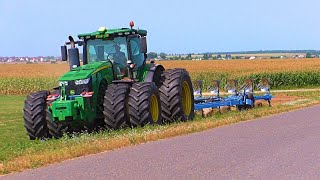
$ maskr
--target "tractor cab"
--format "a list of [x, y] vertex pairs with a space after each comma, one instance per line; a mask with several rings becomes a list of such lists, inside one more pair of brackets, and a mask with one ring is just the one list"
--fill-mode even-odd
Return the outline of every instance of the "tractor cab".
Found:
[[79, 51], [75, 46], [76, 43], [79, 46], [83, 46], [83, 65], [90, 64], [95, 64], [103, 62], [107, 62], [111, 63], [115, 80], [123, 79], [125, 77], [129, 77], [132, 79], [139, 79], [142, 74], [138, 71], [143, 68], [145, 64], [147, 50], [147, 46], [146, 39], [147, 31], [139, 29], [133, 29], [134, 24], [132, 21], [130, 24], [131, 28], [112, 29], [108, 29], [104, 27], [100, 27], [97, 31], [91, 33], [79, 34], [78, 37], [81, 41], [74, 41], [72, 37], [69, 37], [70, 42], [66, 42], [66, 44], [61, 48], [62, 56], [62, 60], [67, 60], [67, 50], [66, 45], [72, 45], [69, 50], [70, 71], [80, 66]]

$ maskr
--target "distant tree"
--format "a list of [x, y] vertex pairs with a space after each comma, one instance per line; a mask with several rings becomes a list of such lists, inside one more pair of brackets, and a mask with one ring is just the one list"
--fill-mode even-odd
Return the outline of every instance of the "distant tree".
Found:
[[306, 58], [312, 58], [312, 54], [311, 53], [307, 53], [306, 56]]
[[225, 59], [232, 59], [232, 58], [231, 54], [226, 54]]
[[203, 56], [204, 61], [205, 60], [208, 60], [209, 58], [208, 54], [206, 52]]
[[192, 60], [192, 54], [188, 54], [186, 57], [186, 60]]
[[157, 58], [158, 54], [155, 52], [149, 52], [147, 55], [148, 60], [149, 59], [153, 59]]
[[168, 56], [164, 53], [160, 53], [160, 58], [162, 59], [166, 59], [166, 56]]
[[222, 59], [222, 58], [221, 54], [218, 54], [217, 57], [217, 59]]

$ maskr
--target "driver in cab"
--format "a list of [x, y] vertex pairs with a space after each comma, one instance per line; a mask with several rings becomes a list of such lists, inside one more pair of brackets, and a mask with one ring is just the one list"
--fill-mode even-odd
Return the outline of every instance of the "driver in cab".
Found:
[[117, 44], [114, 45], [115, 51], [115, 53], [113, 55], [113, 60], [114, 64], [120, 68], [120, 71], [122, 75], [125, 75], [126, 71], [127, 63], [127, 59], [124, 52], [120, 51], [121, 47]]
[[116, 44], [115, 46], [114, 44], [115, 50], [115, 54], [114, 52], [113, 58], [115, 63], [120, 64], [124, 66], [126, 66], [127, 62], [127, 60], [125, 54], [125, 53], [120, 51], [121, 47], [120, 46]]

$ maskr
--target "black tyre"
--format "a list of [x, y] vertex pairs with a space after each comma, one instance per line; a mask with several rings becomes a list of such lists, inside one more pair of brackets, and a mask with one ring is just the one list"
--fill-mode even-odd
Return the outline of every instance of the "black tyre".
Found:
[[[61, 123], [63, 122], [53, 121], [52, 116], [52, 111], [47, 108], [46, 109], [46, 122], [48, 130], [48, 137], [52, 138], [56, 138], [57, 139], [62, 137], [64, 132], [65, 134], [69, 129], [67, 125], [63, 124]], [[54, 88], [52, 93], [50, 94], [55, 94], [60, 95], [60, 90], [57, 86], [57, 88]], [[47, 101], [47, 107], [51, 105], [51, 103], [54, 101]]]
[[128, 105], [129, 105], [129, 110], [130, 122], [133, 127], [139, 126], [143, 126], [147, 124], [162, 124], [161, 111], [161, 106], [159, 94], [157, 87], [153, 82], [143, 82], [141, 83], [134, 83], [130, 89]]
[[165, 122], [173, 122], [179, 120], [185, 121], [188, 120], [192, 120], [194, 117], [194, 101], [193, 88], [190, 77], [188, 73], [185, 69], [170, 69], [163, 72], [162, 78], [162, 84], [159, 90], [162, 110], [162, 116]]
[[105, 91], [107, 90], [108, 86], [107, 82], [106, 80], [102, 80], [99, 87], [99, 90], [97, 98], [97, 116], [95, 122], [93, 122], [93, 127], [94, 129], [98, 129], [105, 126], [104, 118], [105, 118], [103, 111], [104, 111], [104, 101]]
[[53, 138], [58, 139], [62, 137], [64, 133], [67, 133], [69, 129], [67, 125], [62, 122], [57, 121], [53, 121], [52, 116], [52, 114], [50, 110], [48, 108], [46, 111], [46, 118], [47, 124], [49, 135], [49, 136]]
[[107, 127], [111, 129], [118, 129], [127, 126], [129, 122], [128, 110], [127, 106], [128, 106], [129, 84], [111, 84], [105, 92], [103, 107], [104, 105], [104, 112], [103, 110], [104, 117], [104, 121]]
[[27, 131], [27, 133], [30, 139], [31, 140], [48, 138], [48, 130], [46, 122], [46, 110], [47, 108], [46, 99], [49, 94], [49, 91], [41, 91], [39, 92], [30, 94], [25, 101], [24, 106], [24, 125]]

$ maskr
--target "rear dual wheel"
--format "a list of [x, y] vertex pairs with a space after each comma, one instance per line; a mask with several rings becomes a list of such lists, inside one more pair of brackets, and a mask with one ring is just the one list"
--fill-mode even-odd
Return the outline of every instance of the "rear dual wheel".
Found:
[[188, 73], [185, 69], [170, 69], [163, 72], [162, 77], [162, 83], [159, 89], [160, 95], [161, 105], [162, 111], [162, 115], [165, 122], [172, 122], [180, 120], [184, 121], [188, 120], [192, 120], [194, 117], [194, 100], [193, 89], [190, 77]]
[[152, 82], [144, 82], [140, 83], [134, 83], [130, 89], [129, 99], [128, 103], [128, 107], [130, 119], [130, 123], [132, 127], [139, 126], [144, 126], [148, 124], [162, 124], [161, 107], [160, 99], [158, 89], [156, 85]]

